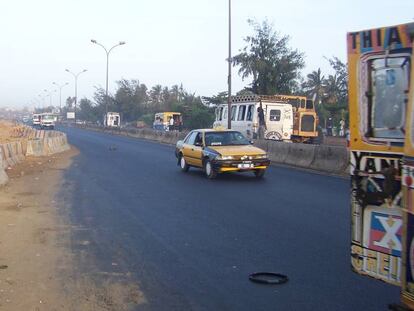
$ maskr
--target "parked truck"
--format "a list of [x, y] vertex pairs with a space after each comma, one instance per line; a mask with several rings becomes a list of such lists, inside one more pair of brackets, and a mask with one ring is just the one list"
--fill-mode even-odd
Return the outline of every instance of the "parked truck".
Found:
[[[313, 100], [310, 100], [303, 96], [279, 95], [268, 96], [250, 95], [245, 96], [236, 96], [232, 97], [231, 113], [231, 119], [232, 129], [242, 132], [247, 137], [253, 139], [257, 139], [259, 132], [259, 112], [260, 107], [263, 109], [265, 122], [264, 138], [271, 140], [301, 142], [317, 142], [318, 138], [318, 118], [315, 109]], [[212, 128], [227, 128], [228, 104], [221, 104], [216, 109], [216, 119]]]

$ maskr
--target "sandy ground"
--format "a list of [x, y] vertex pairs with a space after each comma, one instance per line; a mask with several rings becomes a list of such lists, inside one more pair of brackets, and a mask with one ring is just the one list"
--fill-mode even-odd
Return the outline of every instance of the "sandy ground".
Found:
[[49, 157], [31, 158], [7, 171], [10, 178], [10, 183], [0, 189], [0, 310], [15, 311], [34, 311], [53, 310], [74, 311], [129, 310], [139, 304], [146, 304], [145, 299], [138, 286], [131, 281], [96, 281], [92, 277], [77, 270], [74, 255], [71, 249], [71, 232], [75, 229], [65, 216], [69, 207], [56, 196], [63, 184], [63, 172], [71, 165], [71, 158], [79, 152], [73, 148], [69, 151]]

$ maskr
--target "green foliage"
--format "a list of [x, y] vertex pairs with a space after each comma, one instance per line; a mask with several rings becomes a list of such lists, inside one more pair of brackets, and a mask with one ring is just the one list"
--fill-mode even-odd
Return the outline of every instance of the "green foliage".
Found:
[[282, 36], [273, 30], [272, 26], [266, 20], [261, 24], [248, 19], [249, 24], [254, 28], [254, 36], [247, 36], [244, 40], [248, 45], [241, 50], [239, 54], [233, 57], [233, 66], [239, 66], [239, 73], [243, 79], [252, 77], [253, 79], [250, 90], [254, 93], [262, 95], [285, 94], [290, 94], [298, 89], [299, 85], [300, 71], [304, 66], [304, 54], [296, 50], [292, 49], [288, 46], [289, 36]]
[[191, 129], [202, 128], [211, 128], [214, 121], [215, 116], [214, 115], [214, 110], [212, 109], [207, 108], [201, 105], [195, 105], [189, 112], [185, 113], [185, 117], [184, 120], [186, 120], [184, 123], [185, 128]]
[[305, 94], [309, 97], [315, 96], [315, 100], [317, 112], [322, 125], [324, 126], [326, 121], [330, 116], [334, 119], [334, 124], [338, 124], [341, 119], [344, 119], [348, 124], [348, 118], [349, 114], [348, 109], [348, 77], [347, 66], [337, 56], [327, 60], [334, 71], [334, 75], [330, 75], [326, 78], [322, 74], [320, 69], [314, 71], [307, 75], [307, 80], [302, 83], [302, 88]]
[[133, 124], [137, 121], [144, 121], [147, 126], [151, 127], [153, 123], [155, 113], [169, 111], [181, 112], [183, 116], [184, 127], [191, 128], [211, 127], [214, 120], [214, 111], [203, 106], [200, 97], [196, 96], [185, 91], [182, 86], [175, 85], [170, 88], [159, 85], [155, 85], [149, 91], [146, 85], [134, 79], [130, 80], [123, 79], [117, 82], [118, 87], [114, 96], [109, 94], [106, 98], [105, 90], [101, 88], [97, 88], [94, 94], [93, 101], [85, 98], [80, 101], [78, 107], [78, 118], [82, 120], [94, 122], [103, 120], [107, 104], [107, 111], [120, 112], [123, 122], [130, 122]]
[[154, 119], [154, 113], [150, 113], [143, 115], [138, 118], [139, 121], [143, 121], [148, 127], [151, 127], [153, 123]]

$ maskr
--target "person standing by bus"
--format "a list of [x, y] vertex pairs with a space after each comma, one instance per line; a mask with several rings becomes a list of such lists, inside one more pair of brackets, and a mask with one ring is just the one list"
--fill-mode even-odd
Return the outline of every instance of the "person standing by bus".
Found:
[[326, 127], [327, 129], [327, 136], [332, 136], [333, 134], [333, 121], [331, 117], [329, 117], [327, 121]]
[[339, 123], [340, 127], [340, 129], [339, 136], [344, 137], [345, 135], [345, 123], [344, 119], [341, 119]]
[[260, 101], [260, 105], [257, 109], [258, 115], [258, 121], [259, 125], [258, 132], [258, 138], [260, 139], [264, 139], [265, 130], [267, 129], [266, 126], [264, 111], [262, 107], [262, 103]]
[[174, 119], [172, 116], [169, 120], [169, 130], [171, 133], [174, 129]]

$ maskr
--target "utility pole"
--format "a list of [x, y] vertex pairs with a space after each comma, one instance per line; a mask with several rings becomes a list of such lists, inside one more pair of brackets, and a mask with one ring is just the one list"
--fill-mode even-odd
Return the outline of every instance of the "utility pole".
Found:
[[228, 53], [228, 117], [227, 115], [228, 123], [228, 129], [231, 129], [231, 108], [232, 100], [231, 96], [232, 86], [231, 67], [232, 65], [231, 48], [231, 0], [229, 0], [229, 28], [229, 32]]

